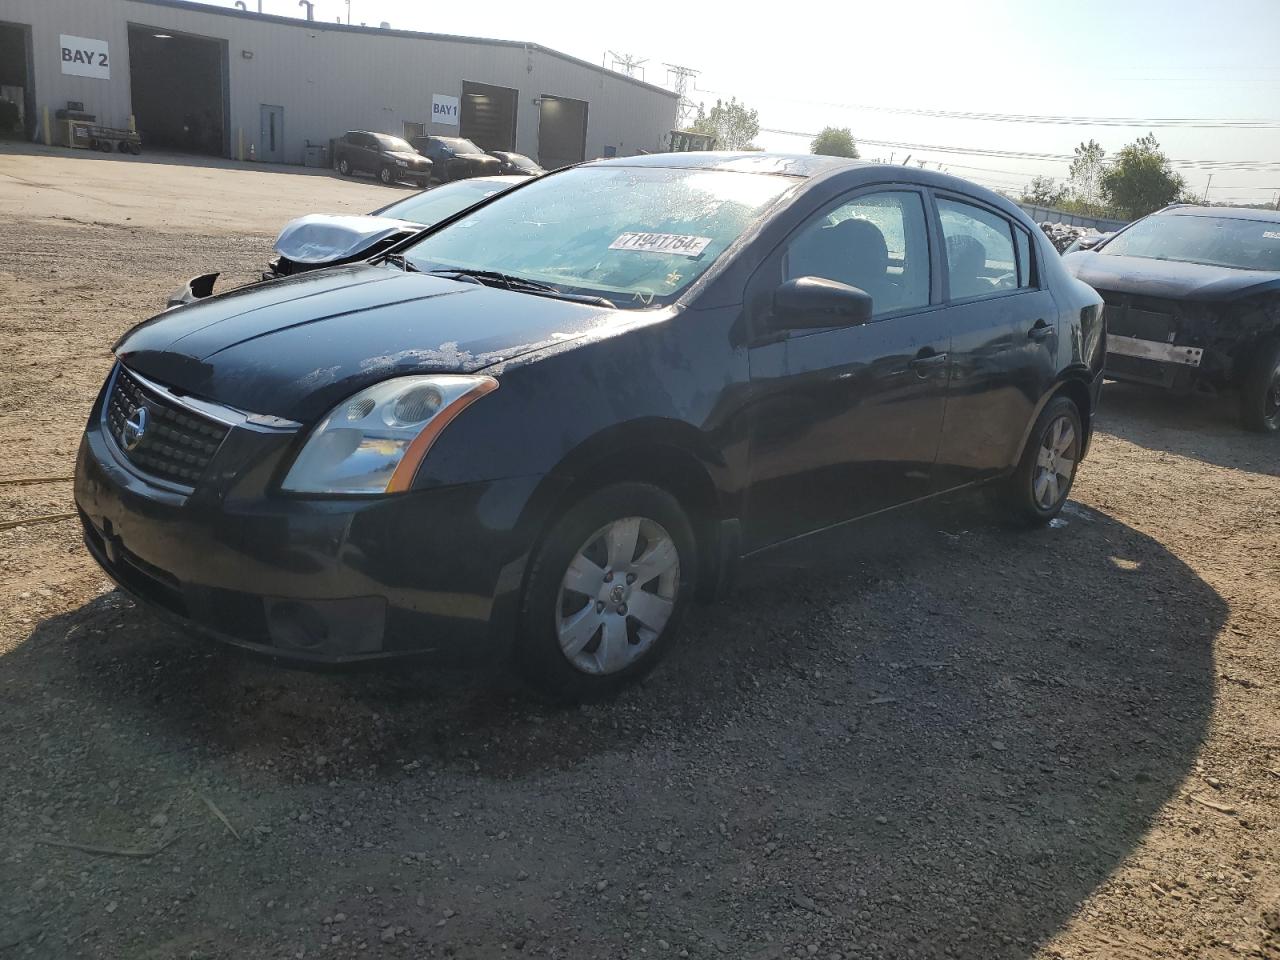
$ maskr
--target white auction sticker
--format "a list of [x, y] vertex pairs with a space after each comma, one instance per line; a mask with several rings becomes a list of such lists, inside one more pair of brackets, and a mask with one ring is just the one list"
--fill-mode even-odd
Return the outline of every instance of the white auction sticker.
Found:
[[1280, 239], [1280, 231], [1263, 231], [1263, 237], [1269, 239]]
[[684, 235], [630, 232], [621, 234], [614, 242], [610, 244], [609, 249], [674, 254], [692, 258], [700, 256], [705, 249], [711, 242], [711, 238]]

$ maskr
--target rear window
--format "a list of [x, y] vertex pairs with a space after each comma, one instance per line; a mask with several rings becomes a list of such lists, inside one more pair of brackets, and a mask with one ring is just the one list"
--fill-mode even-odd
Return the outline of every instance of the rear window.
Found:
[[1166, 214], [1152, 216], [1138, 222], [1116, 236], [1098, 250], [1099, 255], [1116, 255], [1201, 264], [1248, 270], [1280, 271], [1280, 221], [1220, 217], [1201, 214]]

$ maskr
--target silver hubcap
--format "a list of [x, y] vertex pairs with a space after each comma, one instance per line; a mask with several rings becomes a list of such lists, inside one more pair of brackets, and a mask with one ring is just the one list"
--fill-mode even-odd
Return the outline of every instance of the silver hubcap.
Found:
[[577, 669], [589, 674], [610, 674], [624, 669], [648, 650], [661, 634], [673, 611], [679, 585], [679, 554], [670, 534], [656, 521], [640, 517], [619, 518], [596, 531], [576, 553], [562, 580], [557, 607], [557, 632], [563, 653]]
[[1052, 421], [1042, 437], [1033, 484], [1033, 495], [1038, 506], [1042, 509], [1051, 509], [1064, 497], [1069, 487], [1076, 467], [1077, 455], [1077, 436], [1071, 420], [1065, 416], [1061, 416]]

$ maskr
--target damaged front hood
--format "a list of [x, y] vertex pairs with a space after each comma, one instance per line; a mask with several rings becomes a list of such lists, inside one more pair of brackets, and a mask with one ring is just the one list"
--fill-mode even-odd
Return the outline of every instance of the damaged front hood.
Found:
[[607, 308], [540, 297], [364, 263], [322, 270], [242, 288], [171, 310], [132, 329], [114, 348], [121, 360], [146, 377], [194, 396], [245, 411], [310, 423], [360, 388], [398, 374], [472, 372], [539, 348], [576, 338], [613, 324], [618, 314]]
[[1225, 302], [1274, 291], [1280, 293], [1280, 273], [1241, 269], [1185, 262], [1115, 255], [1092, 251], [1074, 253], [1063, 257], [1063, 264], [1073, 275], [1097, 289], [1135, 294], [1154, 298]]
[[275, 242], [275, 251], [294, 263], [307, 264], [325, 264], [351, 259], [391, 238], [405, 237], [422, 229], [422, 225], [409, 221], [391, 218], [361, 215], [329, 215], [313, 214], [297, 218], [286, 225]]

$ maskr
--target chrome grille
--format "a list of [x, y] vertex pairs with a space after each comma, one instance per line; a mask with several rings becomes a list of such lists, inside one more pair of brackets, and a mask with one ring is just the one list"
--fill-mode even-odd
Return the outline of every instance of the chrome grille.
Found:
[[[191, 487], [200, 479], [229, 429], [227, 425], [196, 412], [145, 386], [122, 365], [117, 365], [104, 413], [107, 429], [124, 457], [141, 471], [168, 482]], [[125, 424], [140, 407], [147, 410], [148, 424], [140, 438], [125, 438]]]

